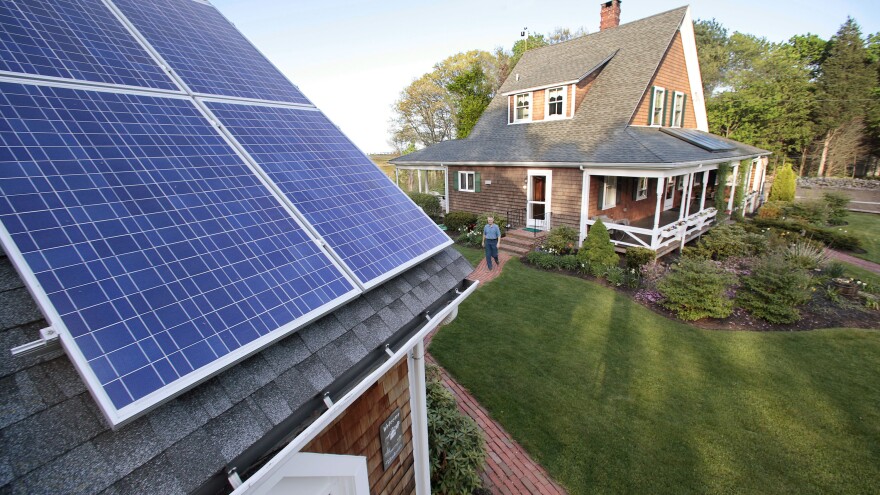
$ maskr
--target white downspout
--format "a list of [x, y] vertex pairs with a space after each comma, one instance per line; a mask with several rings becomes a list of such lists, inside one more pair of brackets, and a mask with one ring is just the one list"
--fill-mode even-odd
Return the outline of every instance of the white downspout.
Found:
[[657, 179], [656, 194], [657, 198], [654, 221], [651, 247], [656, 250], [659, 239], [659, 228], [661, 204], [664, 198], [665, 183], [668, 178], [664, 177], [658, 177]]
[[728, 202], [727, 208], [733, 216], [733, 207], [735, 192], [738, 176], [739, 164], [732, 166], [732, 175], [733, 173], [730, 195]]
[[419, 340], [408, 355], [408, 361], [411, 416], [412, 422], [413, 449], [416, 495], [431, 495], [427, 413], [426, 397], [425, 354], [424, 340]]
[[586, 223], [588, 219], [589, 213], [590, 183], [590, 175], [581, 165], [580, 169], [582, 172], [582, 190], [580, 216], [579, 241], [578, 245], [580, 248], [587, 236], [587, 230]]

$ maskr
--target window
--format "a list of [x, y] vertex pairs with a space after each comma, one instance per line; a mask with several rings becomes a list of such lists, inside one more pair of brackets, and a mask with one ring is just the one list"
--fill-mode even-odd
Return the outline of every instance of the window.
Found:
[[602, 211], [616, 206], [617, 192], [617, 176], [604, 176], [601, 206]]
[[665, 106], [666, 92], [664, 88], [658, 87], [653, 87], [653, 91], [651, 101], [651, 106], [650, 125], [655, 126], [661, 126], [665, 115]]
[[648, 177], [642, 177], [638, 179], [636, 191], [636, 200], [642, 200], [648, 197]]
[[684, 176], [678, 176], [675, 178], [677, 186], [677, 190], [683, 190], [684, 188]]
[[468, 192], [475, 192], [475, 183], [476, 181], [475, 172], [468, 172], [462, 171], [458, 173], [458, 190]]
[[522, 94], [516, 95], [515, 100], [515, 121], [531, 121], [531, 93]]
[[684, 116], [685, 100], [686, 98], [684, 93], [675, 91], [673, 99], [673, 111], [672, 116], [671, 127], [682, 127], [683, 123]]
[[555, 118], [565, 118], [565, 97], [566, 87], [559, 87], [548, 89], [546, 93], [547, 103], [547, 109], [546, 114], [548, 119]]

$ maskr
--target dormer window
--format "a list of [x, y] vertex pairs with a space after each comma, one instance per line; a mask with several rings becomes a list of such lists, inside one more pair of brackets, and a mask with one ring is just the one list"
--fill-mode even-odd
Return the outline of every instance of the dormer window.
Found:
[[658, 126], [662, 125], [665, 115], [665, 110], [666, 90], [663, 88], [654, 86], [652, 90], [650, 124], [652, 126]]
[[531, 93], [523, 93], [515, 96], [515, 122], [526, 121], [531, 121], [531, 109], [532, 97]]
[[546, 93], [547, 108], [546, 113], [548, 119], [557, 118], [565, 118], [564, 108], [565, 110], [565, 87], [549, 88]]
[[682, 127], [683, 125], [685, 102], [686, 97], [684, 93], [676, 91], [673, 97], [673, 107], [672, 118], [670, 123], [671, 127]]

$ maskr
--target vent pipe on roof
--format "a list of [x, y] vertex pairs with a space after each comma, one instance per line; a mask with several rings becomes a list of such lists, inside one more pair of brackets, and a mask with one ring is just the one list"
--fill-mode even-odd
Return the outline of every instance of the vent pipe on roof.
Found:
[[612, 1], [602, 2], [600, 10], [600, 31], [610, 28], [617, 27], [620, 23], [620, 16], [621, 10], [620, 6], [621, 0], [610, 0]]

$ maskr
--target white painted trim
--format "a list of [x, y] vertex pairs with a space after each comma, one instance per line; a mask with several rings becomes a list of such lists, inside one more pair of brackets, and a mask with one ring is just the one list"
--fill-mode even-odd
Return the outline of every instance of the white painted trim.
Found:
[[[673, 105], [671, 116], [672, 123], [671, 128], [679, 128], [683, 127], [685, 115], [684, 110], [684, 99], [685, 93], [678, 91], [673, 91], [672, 99]], [[676, 124], [675, 117], [676, 111], [681, 111], [681, 121]], [[679, 107], [678, 101], [678, 96], [682, 96], [681, 105]]]
[[[568, 86], [554, 86], [544, 90], [544, 121], [552, 121], [569, 119], [569, 117], [564, 114], [568, 104], [567, 90]], [[562, 89], [562, 101], [561, 103], [562, 113], [551, 117], [549, 114], [550, 101], [549, 103], [549, 92], [555, 89]]]
[[691, 102], [696, 118], [697, 129], [707, 132], [709, 132], [707, 114], [705, 104], [699, 60], [696, 45], [691, 8], [688, 6], [683, 20], [679, 30], [681, 36], [690, 87], [691, 98]]
[[444, 171], [448, 168], [444, 166], [435, 166], [403, 165], [399, 165], [393, 164], [396, 169], [411, 170], [415, 170], [438, 171]]
[[[650, 124], [649, 127], [661, 127], [665, 124], [663, 116], [666, 109], [665, 105], [666, 103], [666, 99], [667, 89], [660, 86], [653, 86], [652, 88], [653, 93], [651, 98], [649, 98], [649, 103], [651, 103], [649, 110], [649, 120]], [[659, 124], [654, 121], [655, 109], [658, 101], [661, 101], [660, 113], [661, 115]], [[658, 92], [662, 94], [662, 97], [658, 99]]]
[[334, 403], [328, 409], [253, 475], [245, 481], [231, 495], [243, 495], [262, 478], [269, 475], [278, 469], [281, 462], [291, 453], [298, 452], [322, 432], [362, 395], [370, 387], [374, 384], [405, 356], [434, 329], [469, 296], [474, 292], [479, 285], [479, 281], [475, 281], [453, 301], [430, 319], [425, 326], [421, 329], [403, 345], [387, 360], [345, 395]]
[[[513, 122], [509, 122], [508, 125], [528, 123], [532, 122], [534, 117], [534, 92], [524, 92], [520, 91], [513, 95]], [[529, 117], [526, 119], [517, 119], [517, 96], [523, 95], [528, 94], [528, 99]]]
[[[602, 211], [617, 207], [617, 196], [619, 184], [618, 176], [611, 175], [603, 177], [602, 186], [603, 190], [602, 197], [602, 205], [599, 205], [599, 210]], [[613, 203], [609, 203], [608, 199], [609, 197], [609, 178], [613, 178], [614, 185], [612, 191]]]
[[[328, 484], [335, 479], [341, 482], [344, 495], [369, 495], [369, 476], [366, 456], [324, 454], [296, 452], [289, 455], [279, 461], [279, 467], [270, 475], [266, 476], [249, 488], [248, 495], [277, 495], [284, 492], [277, 487], [286, 479], [299, 478], [305, 482], [325, 480]], [[303, 495], [324, 495], [326, 491]], [[337, 495], [338, 491], [330, 491], [331, 495]], [[303, 487], [296, 487], [301, 491]]]
[[543, 85], [516, 90], [503, 93], [501, 95], [507, 97], [529, 92], [532, 92], [571, 84], [575, 84], [580, 80], [570, 80], [572, 81], [567, 81]]
[[[472, 193], [476, 192], [476, 171], [457, 171], [458, 177], [458, 186], [459, 184], [458, 191], [461, 192], [468, 192]], [[467, 189], [462, 187], [462, 177], [466, 178], [470, 175], [474, 176], [473, 177], [473, 188]]]
[[[750, 154], [724, 157], [708, 160], [699, 160], [683, 162], [659, 163], [631, 162], [610, 163], [606, 162], [548, 162], [532, 161], [512, 162], [496, 161], [492, 162], [482, 161], [465, 161], [457, 162], [445, 161], [444, 164], [450, 166], [483, 166], [496, 167], [500, 166], [523, 167], [534, 167], [583, 168], [629, 169], [648, 170], [677, 170], [686, 167], [691, 167], [705, 165], [713, 165], [763, 156], [767, 156], [770, 152], [763, 152]], [[409, 165], [432, 164], [439, 163], [435, 161], [426, 161], [413, 160], [398, 163]], [[648, 127], [646, 126], [632, 126], [636, 127]]]
[[549, 230], [550, 226], [549, 223], [552, 219], [550, 214], [551, 212], [552, 174], [552, 170], [546, 169], [542, 170], [527, 170], [527, 205], [526, 222], [528, 226], [529, 220], [534, 221], [531, 217], [531, 210], [529, 207], [529, 203], [534, 202], [530, 199], [532, 196], [532, 182], [531, 178], [534, 176], [545, 176], [546, 180], [545, 201], [543, 202], [545, 206], [545, 217], [544, 222], [547, 222], [545, 230]]
[[575, 114], [576, 107], [577, 89], [577, 84], [570, 85], [571, 90], [570, 113], [569, 118], [573, 118]]

